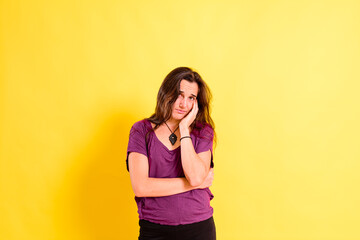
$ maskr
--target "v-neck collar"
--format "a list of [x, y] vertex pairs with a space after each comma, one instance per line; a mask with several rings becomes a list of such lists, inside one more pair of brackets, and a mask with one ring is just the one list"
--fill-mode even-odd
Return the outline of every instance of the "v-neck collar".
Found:
[[[157, 136], [154, 130], [153, 132], [154, 136], [159, 143], [169, 152], [174, 152], [180, 149], [181, 145], [181, 143], [177, 148], [173, 149], [168, 149], [168, 147], [162, 142], [160, 140]], [[146, 120], [147, 124], [152, 128], [151, 122], [147, 119]]]

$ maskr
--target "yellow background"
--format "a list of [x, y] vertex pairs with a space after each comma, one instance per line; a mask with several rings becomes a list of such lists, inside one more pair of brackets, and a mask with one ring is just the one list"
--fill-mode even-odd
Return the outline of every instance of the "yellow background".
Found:
[[214, 95], [212, 112], [218, 136], [218, 144], [215, 150], [215, 179], [212, 189], [215, 197], [212, 203], [219, 240], [360, 240], [359, 224], [360, 220], [360, 146], [360, 95], [360, 1], [109, 1], [28, 1], [2, 0], [0, 6], [0, 240], [138, 239], [138, 219], [134, 198], [125, 164], [126, 150], [129, 131], [133, 123], [153, 113], [158, 89], [166, 74], [177, 66], [189, 66], [198, 71], [209, 85]]

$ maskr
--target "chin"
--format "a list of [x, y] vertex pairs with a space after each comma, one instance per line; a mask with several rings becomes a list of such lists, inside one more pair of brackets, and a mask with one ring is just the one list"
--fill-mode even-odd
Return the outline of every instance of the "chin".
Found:
[[184, 116], [180, 116], [176, 114], [171, 116], [173, 117], [172, 118], [175, 120], [181, 120], [185, 117]]
[[173, 117], [174, 120], [182, 120], [184, 118], [182, 117]]

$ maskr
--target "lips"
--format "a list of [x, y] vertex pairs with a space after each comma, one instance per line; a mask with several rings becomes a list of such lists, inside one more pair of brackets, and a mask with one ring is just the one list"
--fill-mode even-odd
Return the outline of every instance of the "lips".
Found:
[[176, 109], [177, 112], [181, 114], [187, 113], [184, 111], [182, 111], [178, 109]]

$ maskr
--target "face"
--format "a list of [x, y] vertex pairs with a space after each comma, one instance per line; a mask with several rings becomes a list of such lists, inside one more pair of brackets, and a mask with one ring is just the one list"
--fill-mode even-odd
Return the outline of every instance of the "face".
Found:
[[172, 107], [172, 118], [175, 120], [180, 120], [186, 116], [191, 110], [192, 108], [198, 93], [198, 84], [195, 82], [190, 82], [186, 80], [181, 80], [180, 85], [180, 93], [177, 99], [174, 103]]

